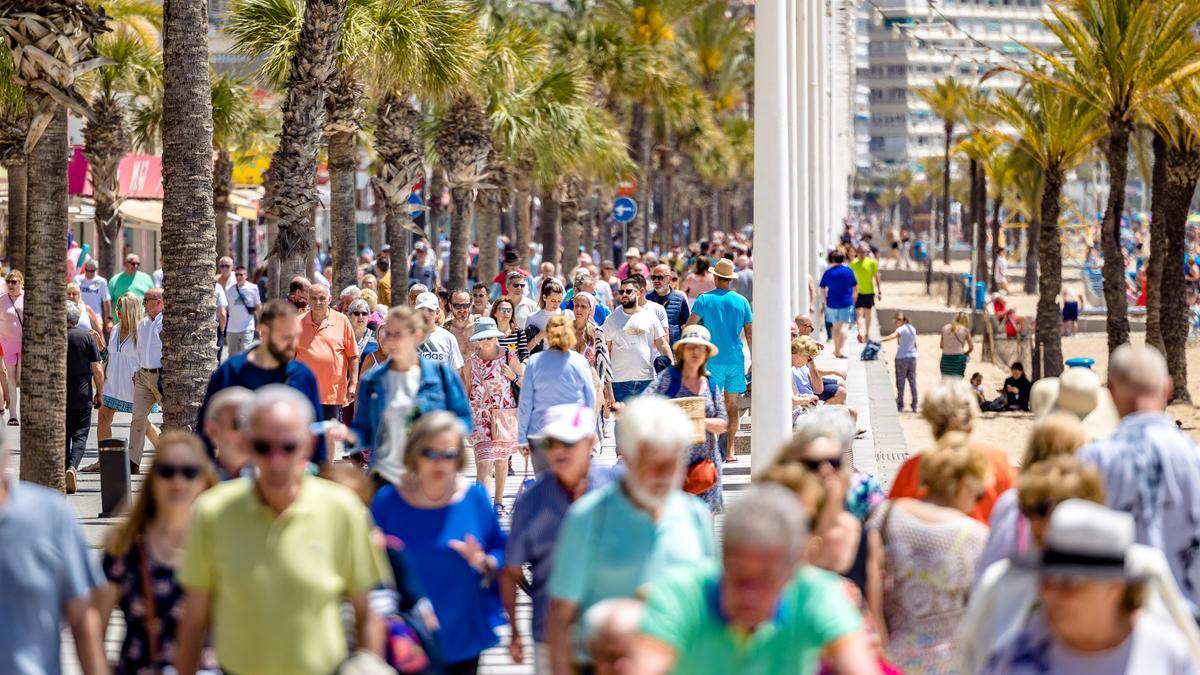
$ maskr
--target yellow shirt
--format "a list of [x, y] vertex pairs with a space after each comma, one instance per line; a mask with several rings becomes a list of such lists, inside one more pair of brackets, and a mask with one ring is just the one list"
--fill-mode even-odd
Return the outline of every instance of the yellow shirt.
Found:
[[371, 543], [372, 520], [365, 506], [351, 490], [323, 479], [304, 475], [296, 501], [280, 515], [262, 502], [251, 479], [227, 481], [206, 492], [196, 501], [185, 552], [176, 576], [182, 586], [209, 591], [212, 599], [212, 644], [220, 665], [232, 672], [260, 675], [329, 675], [348, 656], [340, 610], [342, 598], [371, 590], [390, 576], [381, 553]]
[[389, 307], [391, 306], [391, 275], [389, 270], [389, 274], [383, 274], [378, 276], [378, 292], [377, 294], [379, 303]]

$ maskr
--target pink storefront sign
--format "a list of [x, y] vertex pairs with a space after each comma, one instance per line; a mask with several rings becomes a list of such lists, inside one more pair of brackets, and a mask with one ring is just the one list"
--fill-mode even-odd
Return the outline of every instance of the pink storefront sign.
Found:
[[[162, 174], [162, 161], [160, 156], [128, 154], [122, 159], [118, 168], [119, 196], [140, 199], [163, 199]], [[92, 192], [88, 163], [81, 147], [76, 146], [68, 166], [68, 182], [70, 195], [90, 196]]]

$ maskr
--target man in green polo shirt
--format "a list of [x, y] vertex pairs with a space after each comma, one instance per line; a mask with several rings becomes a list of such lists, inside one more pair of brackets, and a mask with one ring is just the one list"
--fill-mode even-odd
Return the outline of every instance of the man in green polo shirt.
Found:
[[383, 634], [381, 622], [368, 610], [367, 593], [390, 576], [380, 551], [371, 544], [372, 521], [363, 503], [351, 490], [304, 472], [314, 444], [308, 428], [315, 414], [308, 399], [286, 385], [270, 385], [258, 390], [247, 416], [249, 424], [248, 440], [258, 478], [229, 481], [209, 490], [196, 501], [178, 579], [186, 591], [176, 662], [179, 675], [194, 675], [210, 624], [216, 658], [225, 672], [259, 675], [329, 675], [348, 657], [341, 615], [342, 600], [348, 600], [354, 611], [358, 647], [382, 654]]
[[855, 254], [855, 249], [848, 249], [853, 259], [849, 263], [849, 267], [853, 271], [857, 283], [858, 293], [855, 301], [856, 321], [859, 342], [864, 342], [869, 336], [871, 321], [871, 313], [876, 301], [881, 299], [880, 269], [878, 261], [871, 253], [869, 246], [865, 243], [860, 243]]
[[119, 299], [127, 292], [135, 294], [140, 304], [146, 292], [155, 286], [153, 276], [140, 270], [141, 262], [139, 257], [135, 254], [128, 254], [124, 261], [124, 272], [110, 277], [109, 286], [114, 321], [119, 320], [116, 314], [117, 307]]
[[839, 576], [801, 563], [806, 538], [805, 511], [791, 492], [781, 486], [768, 484], [754, 487], [727, 510], [722, 564], [706, 563], [673, 570], [649, 588], [640, 633], [632, 645], [632, 672], [647, 675], [729, 673], [741, 675], [814, 674], [821, 656], [828, 658], [833, 671], [843, 675], [878, 674], [877, 662], [862, 629], [861, 615], [846, 594]]

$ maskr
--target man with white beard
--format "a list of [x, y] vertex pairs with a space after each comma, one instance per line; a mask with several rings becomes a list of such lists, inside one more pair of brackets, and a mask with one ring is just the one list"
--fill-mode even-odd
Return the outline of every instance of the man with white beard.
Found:
[[551, 600], [547, 636], [553, 675], [568, 675], [588, 666], [576, 629], [583, 614], [597, 602], [614, 597], [634, 597], [641, 588], [671, 568], [712, 559], [716, 552], [711, 516], [704, 502], [682, 490], [692, 423], [680, 408], [661, 396], [641, 396], [628, 401], [617, 425], [617, 446], [629, 470], [620, 481], [584, 495], [570, 507], [561, 527], [548, 587]]

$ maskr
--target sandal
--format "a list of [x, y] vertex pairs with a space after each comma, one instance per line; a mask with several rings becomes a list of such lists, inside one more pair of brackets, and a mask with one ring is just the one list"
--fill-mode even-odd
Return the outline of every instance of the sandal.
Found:
[[13, 417], [8, 420], [7, 425], [10, 426], [19, 426], [19, 421], [17, 418]]
[[494, 508], [495, 512], [498, 517], [503, 517], [507, 515], [507, 511], [505, 507], [502, 503], [495, 503]]

